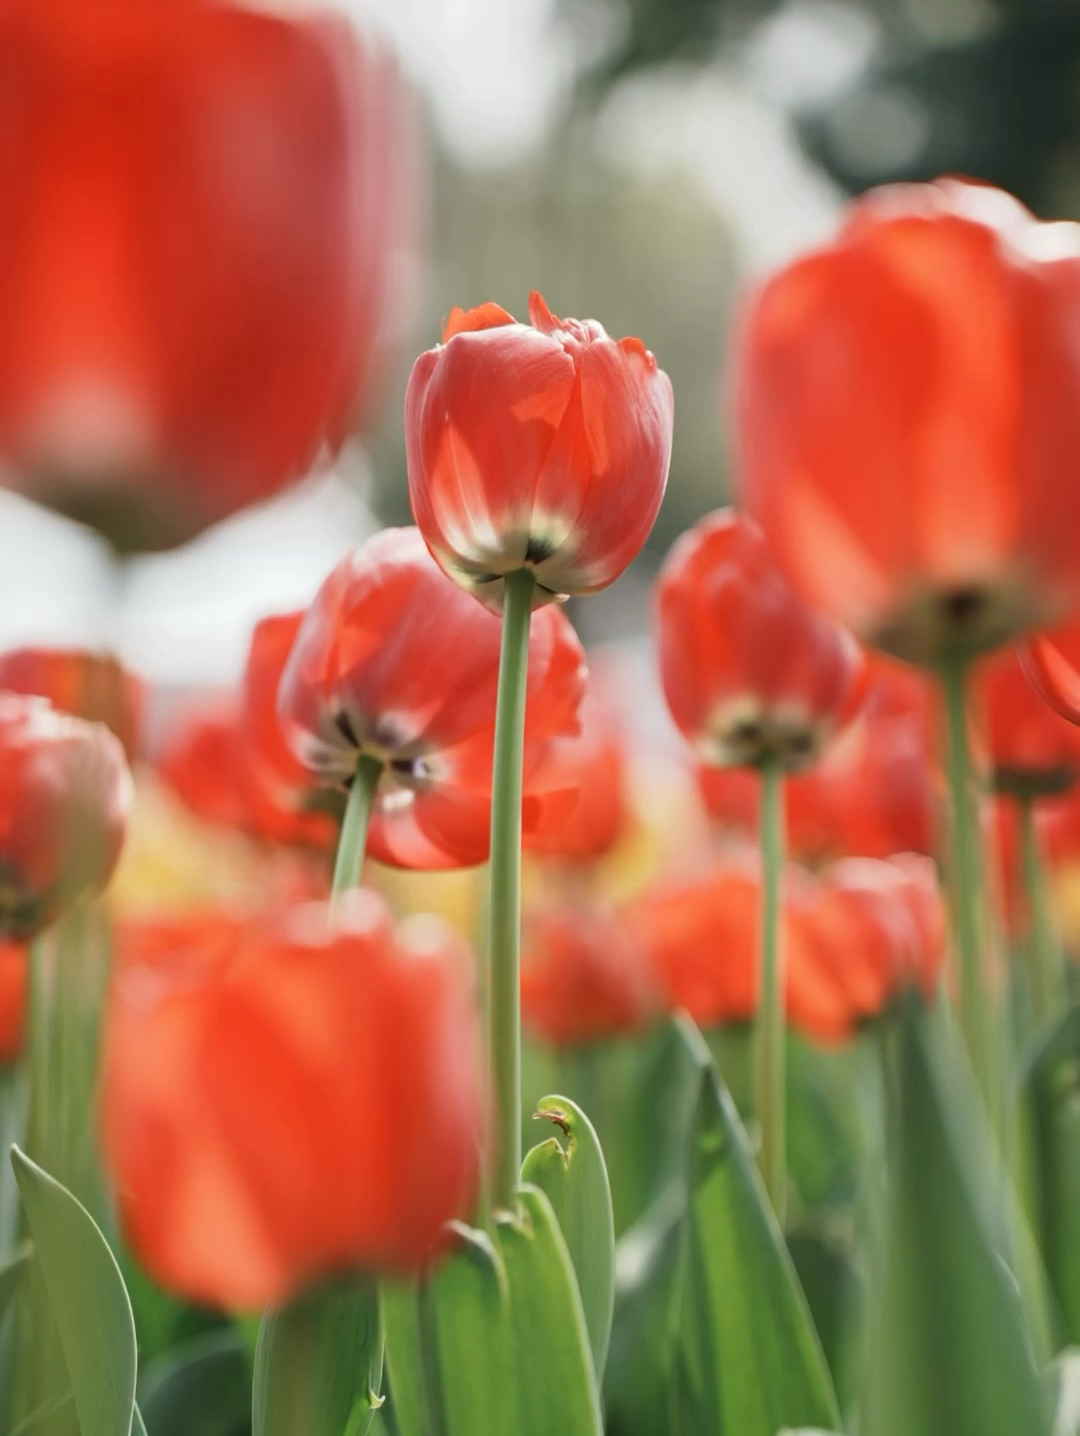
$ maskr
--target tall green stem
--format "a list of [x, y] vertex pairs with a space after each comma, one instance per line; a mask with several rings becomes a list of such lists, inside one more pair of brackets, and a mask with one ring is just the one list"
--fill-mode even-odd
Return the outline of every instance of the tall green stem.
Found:
[[1017, 804], [1021, 844], [1023, 877], [1028, 914], [1028, 937], [1034, 1018], [1038, 1024], [1044, 1023], [1056, 1010], [1061, 995], [1063, 976], [1061, 956], [1053, 917], [1045, 867], [1034, 820], [1034, 802], [1029, 798], [1021, 798]]
[[967, 662], [957, 658], [943, 665], [941, 676], [945, 696], [948, 746], [948, 774], [951, 808], [951, 890], [955, 943], [959, 961], [960, 1015], [967, 1046], [996, 1130], [1000, 1129], [1002, 1096], [995, 1053], [995, 1035], [990, 1012], [990, 986], [985, 947], [990, 938], [984, 903], [981, 834], [969, 746], [966, 707]]
[[332, 903], [359, 884], [365, 852], [369, 822], [377, 785], [383, 769], [382, 761], [366, 754], [359, 757], [353, 783], [350, 787], [337, 850], [332, 887]]
[[754, 1110], [761, 1136], [760, 1165], [763, 1179], [778, 1219], [783, 1222], [786, 1196], [784, 956], [780, 923], [785, 845], [783, 772], [777, 763], [771, 761], [761, 769], [760, 841], [762, 864], [762, 897], [759, 968], [759, 997], [754, 1034]]
[[531, 609], [534, 580], [530, 571], [524, 569], [506, 576], [495, 732], [491, 821], [488, 1006], [490, 1067], [496, 1111], [495, 1155], [493, 1164], [492, 1201], [496, 1207], [511, 1208], [521, 1166], [520, 996], [519, 990], [522, 773]]

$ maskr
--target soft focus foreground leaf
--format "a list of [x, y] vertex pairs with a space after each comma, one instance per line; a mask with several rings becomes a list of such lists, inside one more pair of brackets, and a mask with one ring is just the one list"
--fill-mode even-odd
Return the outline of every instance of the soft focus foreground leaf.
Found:
[[231, 1328], [223, 1328], [194, 1339], [145, 1367], [138, 1385], [140, 1407], [149, 1436], [242, 1436], [250, 1429], [251, 1385], [246, 1346], [238, 1332]]
[[1053, 1436], [1080, 1436], [1080, 1350], [1070, 1349], [1062, 1353], [1043, 1374], [1043, 1383], [1054, 1412]]
[[679, 1040], [668, 1048], [677, 1070], [666, 1077], [668, 1089], [684, 1089], [678, 1105], [691, 1111], [679, 1164], [648, 1213], [620, 1240], [617, 1267], [619, 1297], [607, 1383], [610, 1431], [623, 1434], [675, 1430], [684, 1436], [774, 1436], [778, 1429], [807, 1422], [838, 1430], [839, 1418], [827, 1365], [789, 1255], [758, 1178], [746, 1136], [699, 1033], [683, 1018], [675, 1024]]
[[384, 1288], [383, 1301], [393, 1418], [401, 1436], [581, 1436], [600, 1436], [602, 1426], [584, 1316], [567, 1248], [547, 1197], [537, 1188], [521, 1188], [519, 1215], [498, 1221], [494, 1246], [486, 1234], [458, 1226], [452, 1227], [453, 1247], [428, 1278], [416, 1285], [395, 1284]]
[[[73, 1397], [69, 1394], [51, 1400], [36, 1409], [23, 1419], [11, 1432], [11, 1436], [79, 1436], [79, 1429]], [[143, 1436], [137, 1430], [133, 1436]]]
[[1080, 1342], [1080, 1007], [1072, 1007], [1044, 1037], [1028, 1065], [1023, 1081], [1023, 1113], [1030, 1145], [1031, 1206], [1033, 1225], [1070, 1341]]
[[582, 1302], [596, 1374], [601, 1378], [605, 1367], [610, 1336], [614, 1296], [614, 1226], [610, 1185], [601, 1148], [592, 1124], [582, 1110], [566, 1098], [553, 1096], [540, 1100], [535, 1116], [555, 1123], [562, 1133], [565, 1143], [553, 1136], [527, 1153], [522, 1169], [522, 1182], [541, 1188], [550, 1202], [570, 1254]]
[[128, 1436], [133, 1422], [137, 1359], [135, 1330], [131, 1307], [120, 1270], [100, 1230], [80, 1203], [64, 1188], [13, 1147], [11, 1157], [50, 1306], [63, 1349], [82, 1436]]
[[24, 1243], [12, 1253], [0, 1260], [0, 1324], [10, 1311], [23, 1280], [28, 1273], [32, 1259], [32, 1246], [28, 1243]]
[[895, 1107], [891, 1115], [889, 1195], [882, 1268], [875, 1303], [876, 1322], [869, 1428], [877, 1436], [1037, 1436], [1050, 1430], [1017, 1285], [1000, 1256], [1009, 1191], [985, 1128], [985, 1115], [951, 1034], [932, 1028], [925, 1012], [906, 1012], [897, 1034]]
[[377, 1289], [372, 1280], [344, 1278], [312, 1287], [298, 1295], [289, 1305], [264, 1317], [256, 1350], [252, 1403], [252, 1436], [367, 1436], [374, 1411], [381, 1402], [382, 1348]]
[[847, 1250], [839, 1241], [816, 1230], [803, 1230], [788, 1234], [787, 1242], [801, 1286], [808, 1302], [815, 1327], [827, 1360], [842, 1412], [849, 1411], [860, 1394], [866, 1313], [866, 1294], [864, 1280]]

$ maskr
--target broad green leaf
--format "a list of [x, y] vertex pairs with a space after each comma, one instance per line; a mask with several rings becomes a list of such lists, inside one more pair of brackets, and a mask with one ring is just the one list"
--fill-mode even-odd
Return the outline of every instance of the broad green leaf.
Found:
[[485, 1233], [453, 1226], [449, 1251], [430, 1275], [420, 1283], [385, 1285], [383, 1295], [392, 1416], [401, 1436], [600, 1436], [602, 1425], [583, 1312], [567, 1248], [546, 1196], [536, 1188], [521, 1188], [518, 1214], [499, 1221], [494, 1245]]
[[[9, 1436], [80, 1436], [73, 1396], [69, 1393], [48, 1401], [29, 1414], [14, 1427]], [[144, 1436], [136, 1431], [135, 1436]]]
[[1031, 1145], [1031, 1178], [1034, 1184], [1033, 1225], [1070, 1341], [1080, 1342], [1080, 1007], [1073, 1007], [1044, 1035], [1023, 1077], [1023, 1112]]
[[29, 1271], [33, 1255], [31, 1246], [28, 1242], [22, 1244], [12, 1253], [0, 1261], [0, 1323], [4, 1320], [24, 1279]]
[[607, 1387], [612, 1432], [673, 1429], [686, 1436], [774, 1436], [779, 1428], [809, 1423], [838, 1430], [838, 1413], [827, 1365], [791, 1260], [760, 1183], [743, 1128], [698, 1031], [685, 1019], [677, 1020], [680, 1045], [671, 1049], [683, 1083], [691, 1089], [691, 1118], [684, 1142], [682, 1169], [639, 1224], [620, 1241], [617, 1268], [620, 1292]]
[[539, 1102], [535, 1117], [553, 1122], [564, 1138], [553, 1136], [529, 1151], [522, 1166], [522, 1182], [539, 1187], [548, 1197], [567, 1246], [575, 1272], [589, 1334], [594, 1368], [600, 1378], [605, 1367], [610, 1336], [614, 1296], [614, 1227], [610, 1185], [599, 1141], [588, 1117], [569, 1099], [550, 1095]]
[[556, 1431], [562, 1436], [599, 1436], [602, 1426], [597, 1383], [590, 1356], [587, 1328], [570, 1256], [547, 1196], [536, 1187], [522, 1186], [518, 1192], [520, 1214], [496, 1224], [496, 1241], [505, 1265], [510, 1294], [513, 1377], [519, 1398], [517, 1436], [547, 1436]]
[[371, 1279], [346, 1277], [326, 1282], [303, 1291], [286, 1306], [263, 1317], [255, 1358], [252, 1407], [252, 1436], [367, 1436], [373, 1413], [381, 1403], [382, 1347], [377, 1288]]
[[238, 1332], [229, 1326], [192, 1339], [174, 1351], [159, 1357], [142, 1371], [138, 1386], [139, 1404], [149, 1436], [189, 1436], [196, 1431], [200, 1436], [243, 1436], [250, 1428], [251, 1380], [246, 1347]]
[[801, 1286], [806, 1296], [816, 1330], [826, 1357], [842, 1411], [850, 1410], [860, 1393], [867, 1301], [864, 1281], [846, 1250], [835, 1240], [816, 1230], [803, 1230], [788, 1234], [787, 1242]]
[[1053, 1426], [1053, 1436], [1080, 1436], [1080, 1350], [1071, 1348], [1061, 1353], [1043, 1374], [1043, 1386], [1054, 1415]]
[[69, 1374], [82, 1436], [130, 1436], [133, 1420], [137, 1362], [135, 1329], [130, 1302], [117, 1264], [102, 1233], [81, 1204], [68, 1191], [26, 1157], [18, 1148], [12, 1148], [11, 1156], [22, 1201]]
[[912, 1006], [903, 1016], [897, 1033], [895, 1106], [891, 1114], [889, 1196], [878, 1285], [868, 1428], [878, 1436], [1045, 1436], [1050, 1430], [1016, 1282], [1000, 1257], [1008, 1197], [1007, 1181], [985, 1128], [985, 1116], [953, 1034], [933, 1026], [925, 1013]]

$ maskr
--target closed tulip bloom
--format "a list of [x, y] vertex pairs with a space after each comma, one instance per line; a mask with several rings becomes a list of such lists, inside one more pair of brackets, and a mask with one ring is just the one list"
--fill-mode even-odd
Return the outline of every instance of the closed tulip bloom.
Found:
[[1027, 680], [1018, 652], [1011, 646], [987, 659], [977, 672], [976, 702], [993, 781], [998, 790], [1023, 798], [1035, 798], [1065, 791], [1080, 777], [1080, 730], [1055, 711]]
[[113, 655], [77, 649], [50, 649], [27, 647], [0, 654], [0, 690], [44, 697], [60, 712], [106, 725], [121, 741], [129, 760], [136, 756], [139, 748], [146, 695], [145, 685], [137, 676], [125, 669]]
[[0, 1067], [13, 1063], [18, 1057], [22, 1049], [29, 985], [29, 966], [25, 946], [15, 943], [3, 941], [0, 945]]
[[304, 474], [324, 449], [338, 446], [384, 363], [403, 218], [412, 206], [406, 180], [417, 168], [407, 153], [403, 87], [386, 56], [337, 19], [258, 13], [248, 6], [187, 0], [147, 5], [138, 0], [102, 0], [92, 10], [81, 0], [9, 0], [0, 16], [0, 86], [5, 96], [0, 172], [6, 219], [0, 234], [0, 445], [7, 484], [98, 528], [120, 550], [170, 547]]
[[325, 907], [311, 905], [248, 923], [221, 916], [130, 928], [121, 942], [107, 1011], [101, 1121], [103, 1144], [127, 1241], [148, 1270], [166, 1289], [193, 1300], [237, 1310], [279, 1303], [306, 1282], [342, 1269], [403, 1273], [423, 1263], [446, 1220], [469, 1215], [483, 1130], [468, 960], [449, 931], [430, 918], [409, 920], [396, 934], [382, 902], [369, 892], [356, 892], [341, 905], [331, 928]]
[[527, 918], [521, 976], [522, 1015], [526, 1026], [551, 1045], [561, 1047], [604, 1040], [642, 1029], [660, 1007], [656, 981], [645, 952], [629, 924], [605, 909], [581, 904], [560, 909], [538, 910]]
[[662, 682], [672, 716], [703, 762], [721, 766], [759, 766], [773, 762], [789, 770], [805, 768], [815, 760], [826, 740], [858, 708], [864, 664], [860, 648], [848, 632], [805, 606], [782, 577], [756, 524], [732, 509], [710, 515], [677, 540], [661, 571], [657, 587], [657, 636]]
[[990, 187], [942, 179], [934, 184], [893, 186], [872, 192], [853, 207], [836, 241], [782, 269], [751, 298], [735, 354], [736, 411], [742, 494], [802, 595], [872, 644], [915, 662], [932, 663], [993, 648], [1020, 629], [1055, 620], [1074, 599], [1080, 580], [1080, 491], [1061, 457], [1080, 449], [1080, 354], [1073, 340], [1080, 307], [1080, 226], [1039, 224], [1018, 202]]
[[103, 889], [111, 876], [121, 851], [132, 795], [132, 783], [120, 742], [104, 727], [57, 713], [44, 699], [0, 693], [0, 938], [25, 939], [49, 925], [63, 906], [79, 896]]
[[[375, 859], [405, 868], [452, 868], [478, 864], [488, 855], [495, 711], [501, 624], [443, 576], [415, 528], [381, 531], [342, 562], [326, 580], [306, 614], [282, 678], [278, 711], [288, 743], [315, 780], [338, 788], [350, 785], [363, 755], [382, 764], [368, 834], [367, 852]], [[533, 616], [529, 646], [523, 823], [527, 832], [540, 820], [550, 787], [541, 769], [551, 739], [577, 731], [577, 711], [585, 686], [584, 652], [562, 611], [548, 609]]]
[[557, 319], [537, 292], [529, 300], [530, 324], [520, 324], [496, 304], [452, 312], [440, 345], [417, 358], [408, 386], [405, 417], [410, 496], [414, 517], [433, 555], [449, 575], [492, 608], [502, 607], [504, 575], [525, 568], [534, 573], [534, 607], [564, 596], [591, 593], [612, 583], [640, 551], [654, 523], [666, 485], [672, 443], [673, 395], [670, 381], [638, 338], [612, 340], [596, 320]]

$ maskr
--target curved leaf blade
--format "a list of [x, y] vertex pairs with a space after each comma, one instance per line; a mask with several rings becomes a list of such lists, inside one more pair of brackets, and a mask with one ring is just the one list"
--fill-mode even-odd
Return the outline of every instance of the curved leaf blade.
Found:
[[610, 1184], [599, 1140], [586, 1114], [569, 1099], [550, 1095], [539, 1102], [534, 1118], [551, 1120], [562, 1133], [565, 1144], [554, 1136], [534, 1147], [527, 1155], [522, 1167], [522, 1182], [542, 1189], [551, 1204], [573, 1264], [587, 1325], [595, 1372], [602, 1377], [607, 1358], [614, 1302], [614, 1223]]
[[250, 1428], [251, 1382], [246, 1345], [236, 1329], [226, 1328], [199, 1335], [146, 1366], [138, 1383], [139, 1403], [150, 1436], [186, 1436], [195, 1431], [201, 1436], [241, 1436]]
[[368, 1278], [343, 1278], [306, 1289], [282, 1309], [265, 1314], [256, 1347], [252, 1403], [252, 1436], [367, 1436], [375, 1410], [381, 1405], [382, 1341], [377, 1287]]
[[985, 1436], [1047, 1436], [1050, 1426], [1016, 1282], [1002, 1261], [1002, 1227], [1008, 1201], [1007, 1183], [986, 1129], [986, 1118], [959, 1050], [930, 1024], [924, 1012], [906, 1011], [897, 1033], [895, 1098], [891, 1118], [890, 1185], [872, 1367], [870, 1427], [879, 1436], [952, 1436], [965, 1431]]
[[104, 1237], [86, 1209], [66, 1189], [13, 1146], [11, 1160], [67, 1367], [82, 1436], [129, 1436], [133, 1424], [137, 1363], [136, 1336], [131, 1306], [119, 1267]]

